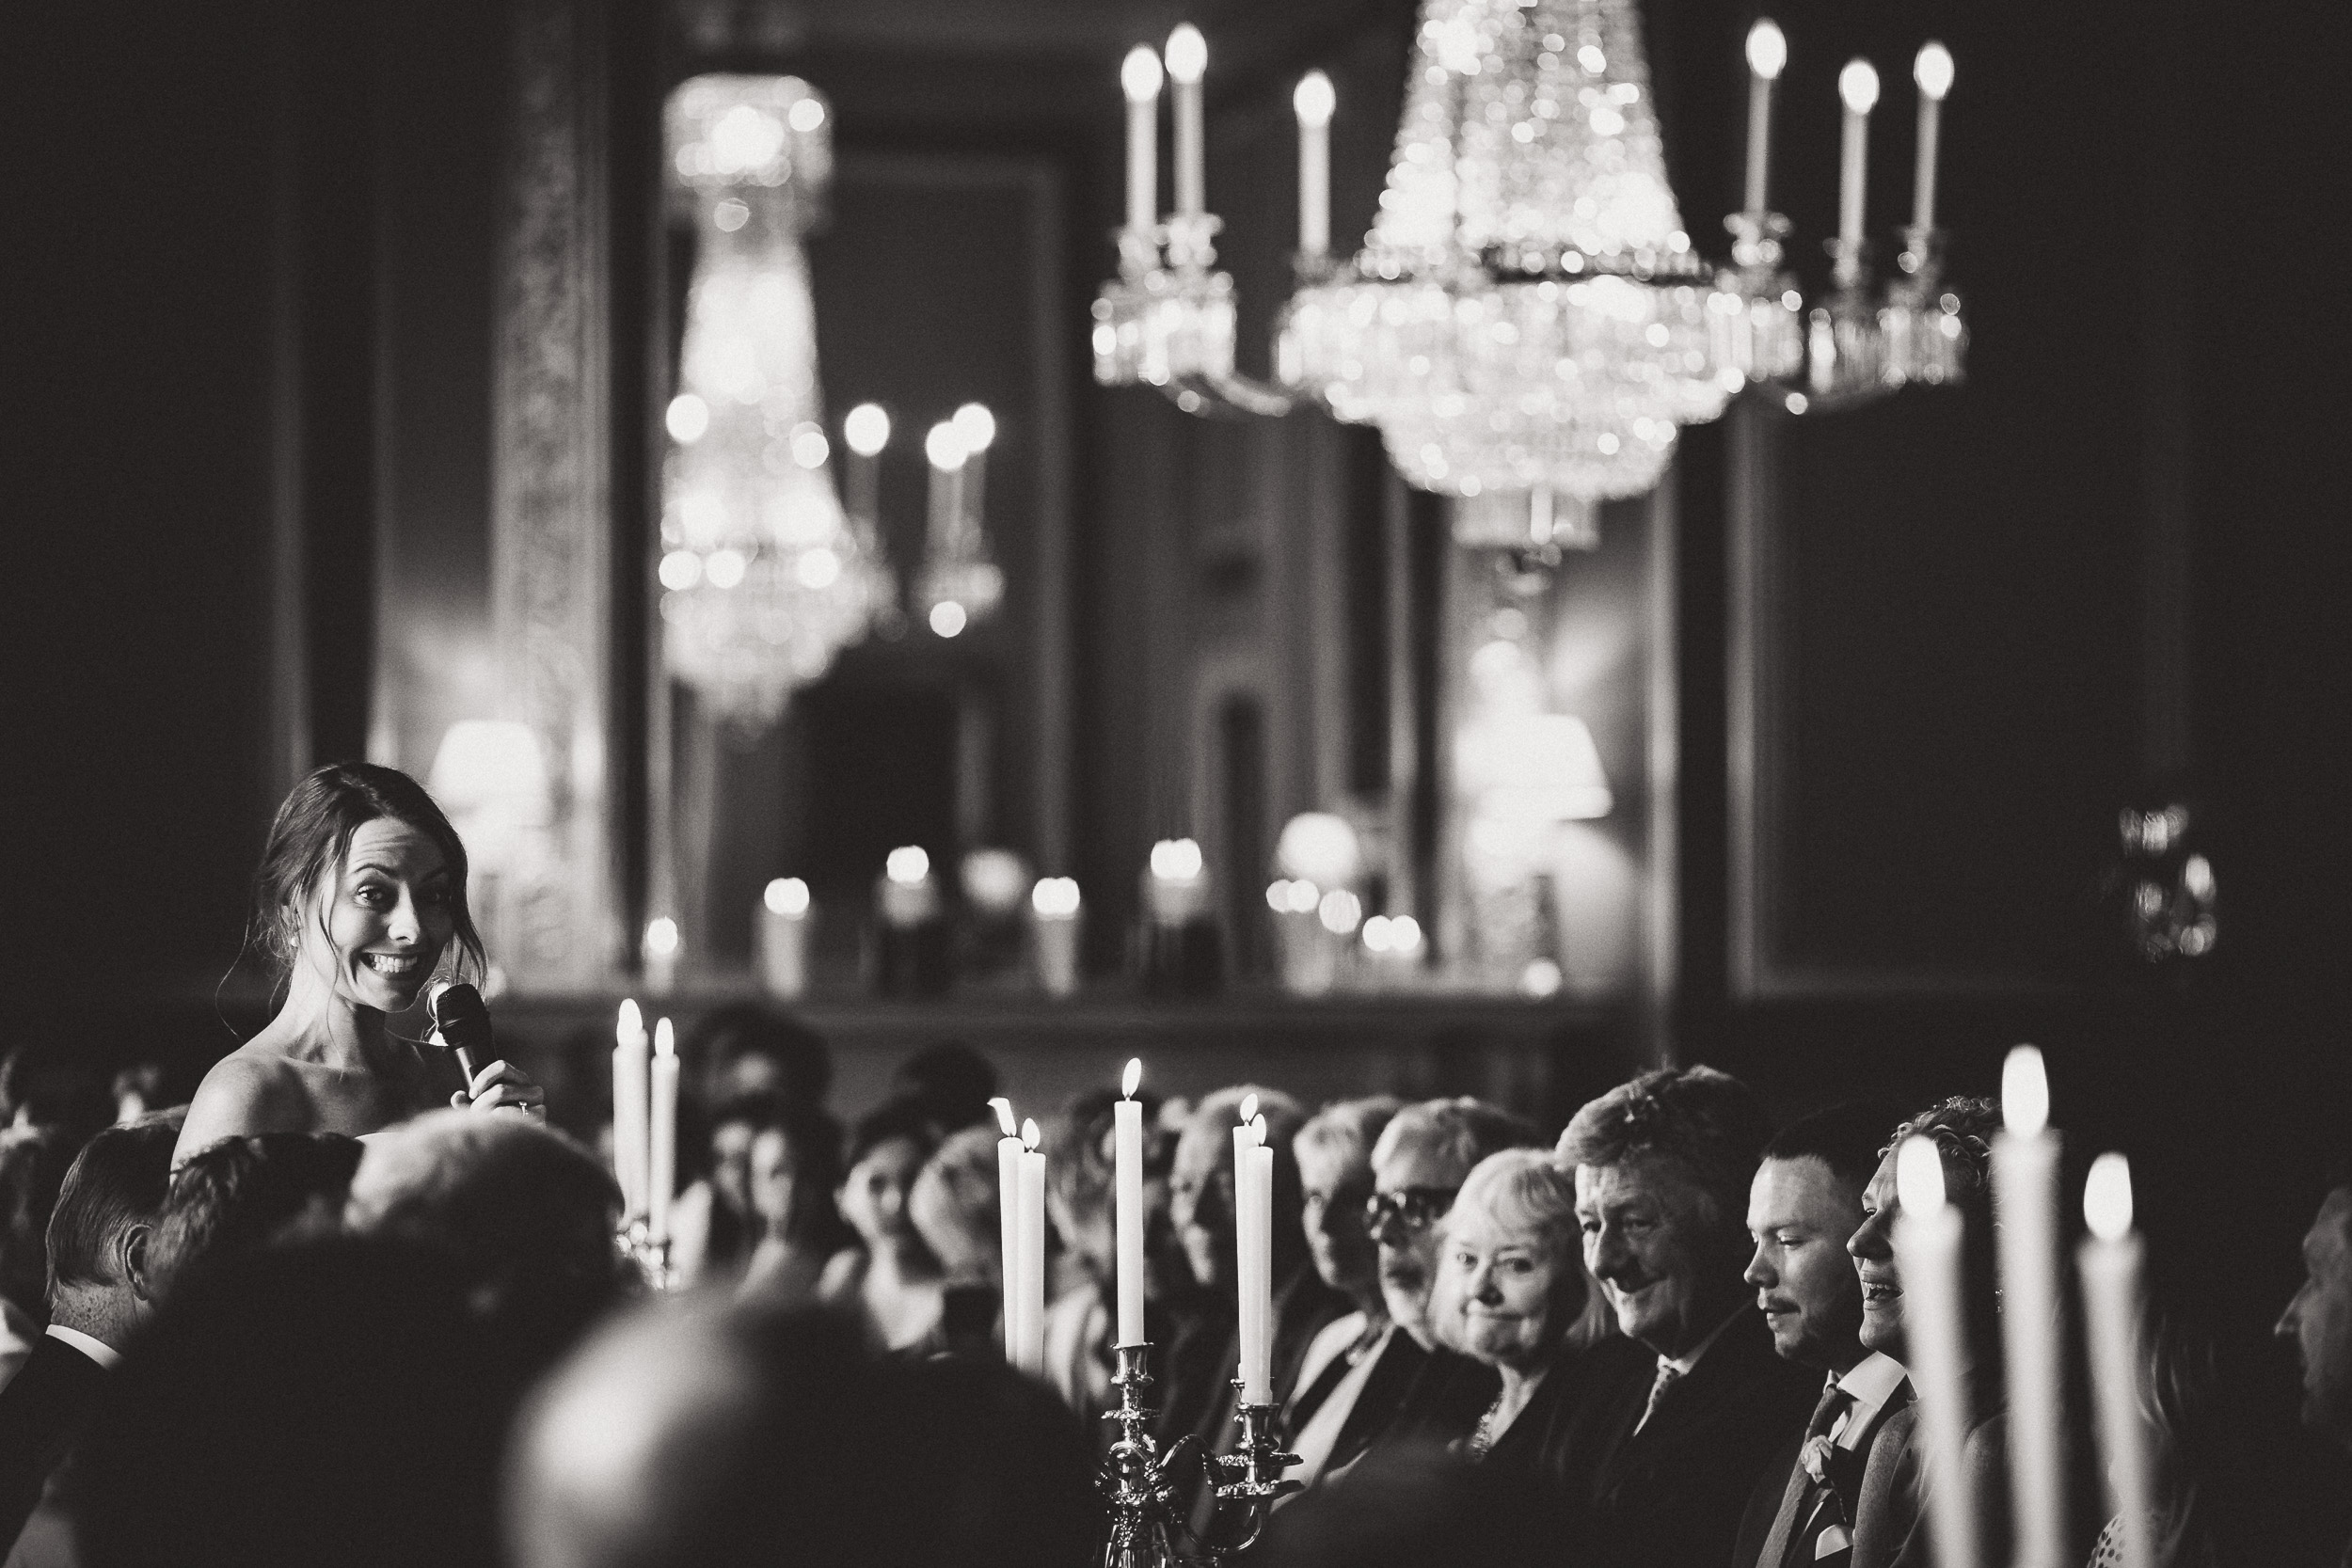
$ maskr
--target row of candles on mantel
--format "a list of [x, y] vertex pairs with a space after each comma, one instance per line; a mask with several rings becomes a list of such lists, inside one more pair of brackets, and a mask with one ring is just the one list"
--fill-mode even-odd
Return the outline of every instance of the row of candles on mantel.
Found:
[[[1144, 233], [1157, 226], [1157, 105], [1165, 78], [1173, 83], [1175, 215], [1194, 221], [1205, 216], [1202, 82], [1207, 63], [1206, 42], [1197, 27], [1187, 22], [1171, 31], [1163, 56], [1143, 44], [1132, 49], [1122, 64], [1121, 86], [1127, 103], [1127, 227]], [[1316, 69], [1301, 76], [1292, 98], [1298, 127], [1299, 256], [1311, 262], [1326, 259], [1330, 245], [1328, 128], [1336, 108], [1336, 92], [1327, 74]], [[1843, 107], [1839, 220], [1840, 245], [1854, 246], [1862, 241], [1868, 120], [1882, 91], [1878, 72], [1867, 58], [1855, 57], [1841, 70], [1836, 86]], [[1767, 17], [1752, 25], [1745, 49], [1751, 77], [1744, 194], [1747, 214], [1767, 212], [1770, 117], [1774, 87], [1788, 61], [1788, 43], [1780, 28]], [[1919, 93], [1913, 226], [1922, 230], [1933, 229], [1941, 106], [1954, 81], [1954, 59], [1943, 44], [1930, 40], [1915, 55], [1913, 75]]]

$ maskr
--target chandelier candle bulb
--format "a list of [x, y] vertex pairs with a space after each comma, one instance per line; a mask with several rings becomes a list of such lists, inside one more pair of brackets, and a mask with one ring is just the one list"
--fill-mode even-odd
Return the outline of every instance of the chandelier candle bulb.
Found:
[[622, 1193], [625, 1222], [646, 1213], [644, 1163], [648, 1121], [649, 1043], [637, 1003], [626, 998], [620, 1005], [612, 1063], [612, 1160], [614, 1174]]
[[1295, 87], [1293, 103], [1299, 128], [1299, 253], [1308, 260], [1322, 260], [1329, 250], [1330, 155], [1328, 128], [1335, 107], [1335, 94], [1329, 76], [1319, 70], [1307, 72]]
[[1130, 1059], [1122, 1078], [1122, 1097], [1114, 1106], [1117, 1347], [1147, 1343], [1145, 1314], [1145, 1251], [1143, 1193], [1142, 1104], [1134, 1098], [1142, 1078], [1140, 1059]]
[[1770, 118], [1775, 82], [1787, 64], [1787, 41], [1782, 32], [1771, 19], [1760, 19], [1750, 28], [1746, 43], [1746, 56], [1750, 70], [1749, 111], [1744, 210], [1753, 215], [1767, 212]]
[[1128, 52], [1120, 73], [1127, 106], [1126, 225], [1130, 230], [1144, 231], [1155, 228], [1157, 216], [1157, 113], [1163, 72], [1158, 55], [1148, 46], [1139, 45]]
[[893, 849], [886, 858], [884, 876], [879, 885], [879, 909], [884, 924], [900, 929], [921, 926], [938, 916], [940, 904], [938, 884], [931, 873], [928, 853], [918, 846], [907, 846]]
[[2128, 1161], [2121, 1153], [2107, 1152], [2094, 1160], [2085, 1186], [2084, 1208], [2089, 1236], [2077, 1252], [2101, 1445], [2110, 1494], [2110, 1515], [2121, 1519], [2121, 1568], [2155, 1568], [2155, 1554], [2149, 1528], [2155, 1503], [2148, 1435], [2137, 1393], [2141, 1354], [2143, 1246], [2134, 1227]]
[[871, 403], [856, 405], [845, 418], [843, 427], [844, 443], [850, 455], [846, 467], [847, 511], [870, 522], [879, 520], [879, 458], [888, 442], [891, 428], [888, 414], [880, 406]]
[[1913, 226], [1922, 230], [1933, 229], [1941, 105], [1954, 80], [1954, 63], [1948, 51], [1939, 42], [1931, 40], [1920, 49], [1915, 60], [1914, 78], [1919, 92]]
[[1961, 1278], [1964, 1224], [1962, 1214], [1946, 1200], [1941, 1157], [1932, 1136], [1905, 1137], [1897, 1153], [1898, 1213], [1892, 1237], [1901, 1279], [1904, 1360], [1918, 1399], [1928, 1470], [1927, 1495], [1935, 1561], [1948, 1568], [1979, 1568], [1978, 1533], [1964, 1449], [1969, 1412], [1963, 1377], [1966, 1367]]
[[988, 1101], [997, 1118], [1001, 1134], [996, 1148], [999, 1192], [1003, 1349], [1008, 1364], [1015, 1364], [1020, 1343], [1020, 1294], [1017, 1282], [1021, 1243], [1019, 1205], [1021, 1160], [1024, 1148], [1009, 1101], [1002, 1096]]
[[977, 533], [982, 525], [986, 458], [997, 427], [992, 413], [985, 405], [975, 402], [960, 405], [950, 421], [965, 453], [961, 473], [957, 515], [960, 532]]
[[1185, 925], [1204, 911], [1206, 892], [1201, 853], [1196, 841], [1184, 838], [1157, 841], [1152, 849], [1143, 890], [1148, 918], [1157, 925], [1170, 927]]
[[787, 1001], [803, 995], [807, 988], [807, 959], [812, 907], [811, 893], [805, 881], [797, 878], [778, 878], [768, 882], [757, 915], [761, 981], [770, 994]]
[[675, 987], [682, 941], [677, 923], [667, 915], [649, 921], [642, 944], [644, 975], [648, 990], [657, 995], [667, 995]]
[[1179, 24], [1169, 35], [1164, 53], [1167, 72], [1174, 85], [1174, 173], [1177, 214], [1184, 218], [1198, 218], [1205, 214], [1203, 108], [1202, 83], [1207, 58], [1205, 40], [1197, 27], [1187, 23]]
[[1837, 81], [1844, 110], [1841, 153], [1839, 244], [1851, 252], [1862, 243], [1867, 176], [1868, 118], [1880, 93], [1878, 73], [1867, 59], [1857, 58], [1845, 65]]
[[1077, 883], [1070, 878], [1047, 878], [1038, 880], [1031, 894], [1032, 928], [1039, 984], [1049, 996], [1065, 997], [1077, 991], [1079, 977], [1079, 941], [1083, 905]]
[[2035, 1047], [2021, 1044], [2010, 1053], [2003, 1070], [2002, 1100], [2005, 1128], [1993, 1141], [1991, 1166], [1995, 1205], [2010, 1426], [2009, 1448], [2016, 1536], [2014, 1568], [2058, 1568], [2067, 1558], [2057, 1214], [2060, 1139], [2047, 1129], [2049, 1094], [2042, 1056]]
[[1019, 1177], [1020, 1246], [1020, 1336], [1017, 1367], [1033, 1376], [1044, 1372], [1045, 1156], [1038, 1148], [1041, 1136], [1037, 1121], [1027, 1118], [1023, 1125]]
[[672, 1021], [664, 1016], [655, 1025], [649, 1078], [649, 1116], [647, 1148], [647, 1212], [649, 1236], [658, 1245], [670, 1239], [670, 1213], [675, 1189], [678, 1080], [679, 1067]]

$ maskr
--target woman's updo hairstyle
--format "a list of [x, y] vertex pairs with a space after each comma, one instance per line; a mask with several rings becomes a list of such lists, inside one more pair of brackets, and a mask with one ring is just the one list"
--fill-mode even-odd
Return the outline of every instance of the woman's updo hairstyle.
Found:
[[248, 942], [280, 975], [291, 972], [299, 947], [301, 909], [324, 874], [340, 866], [359, 826], [385, 817], [400, 822], [424, 835], [441, 852], [453, 887], [454, 974], [478, 979], [485, 966], [484, 947], [465, 899], [469, 858], [459, 835], [423, 787], [403, 771], [369, 763], [337, 763], [319, 768], [296, 784], [277, 812], [256, 878]]

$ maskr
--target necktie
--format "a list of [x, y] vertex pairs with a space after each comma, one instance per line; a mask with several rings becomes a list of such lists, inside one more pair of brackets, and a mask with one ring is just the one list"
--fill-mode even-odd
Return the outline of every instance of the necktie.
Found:
[[1667, 1390], [1685, 1374], [1669, 1363], [1661, 1361], [1644, 1412], [1634, 1430], [1638, 1435], [1656, 1413]]
[[[1843, 1534], [1851, 1526], [1827, 1480], [1829, 1461], [1823, 1455], [1820, 1480], [1810, 1480], [1801, 1500], [1786, 1562], [1809, 1565], [1844, 1549], [1850, 1543]], [[1800, 1457], [1801, 1465], [1807, 1450], [1816, 1451], [1832, 1441], [1840, 1422], [1856, 1405], [1852, 1396], [1834, 1381], [1826, 1388], [1807, 1427], [1807, 1439]], [[1840, 1539], [1834, 1546], [1822, 1539], [1834, 1526], [1840, 1531]]]

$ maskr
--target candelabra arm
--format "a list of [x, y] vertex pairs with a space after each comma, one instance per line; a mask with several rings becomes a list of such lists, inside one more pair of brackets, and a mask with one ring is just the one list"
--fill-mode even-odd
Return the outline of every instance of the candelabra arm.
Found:
[[1298, 398], [1287, 389], [1234, 372], [1199, 373], [1176, 378], [1163, 388], [1184, 411], [1216, 418], [1281, 417], [1297, 405]]
[[[1303, 1490], [1303, 1482], [1281, 1478], [1281, 1472], [1301, 1463], [1298, 1454], [1283, 1451], [1279, 1426], [1279, 1407], [1272, 1403], [1239, 1402], [1234, 1417], [1240, 1432], [1234, 1454], [1216, 1456], [1216, 1467], [1231, 1479], [1215, 1486], [1218, 1503], [1237, 1503], [1245, 1510], [1246, 1530], [1238, 1539], [1205, 1544], [1217, 1560], [1245, 1551], [1258, 1540], [1279, 1498]], [[1242, 1385], [1235, 1380], [1237, 1395]]]

